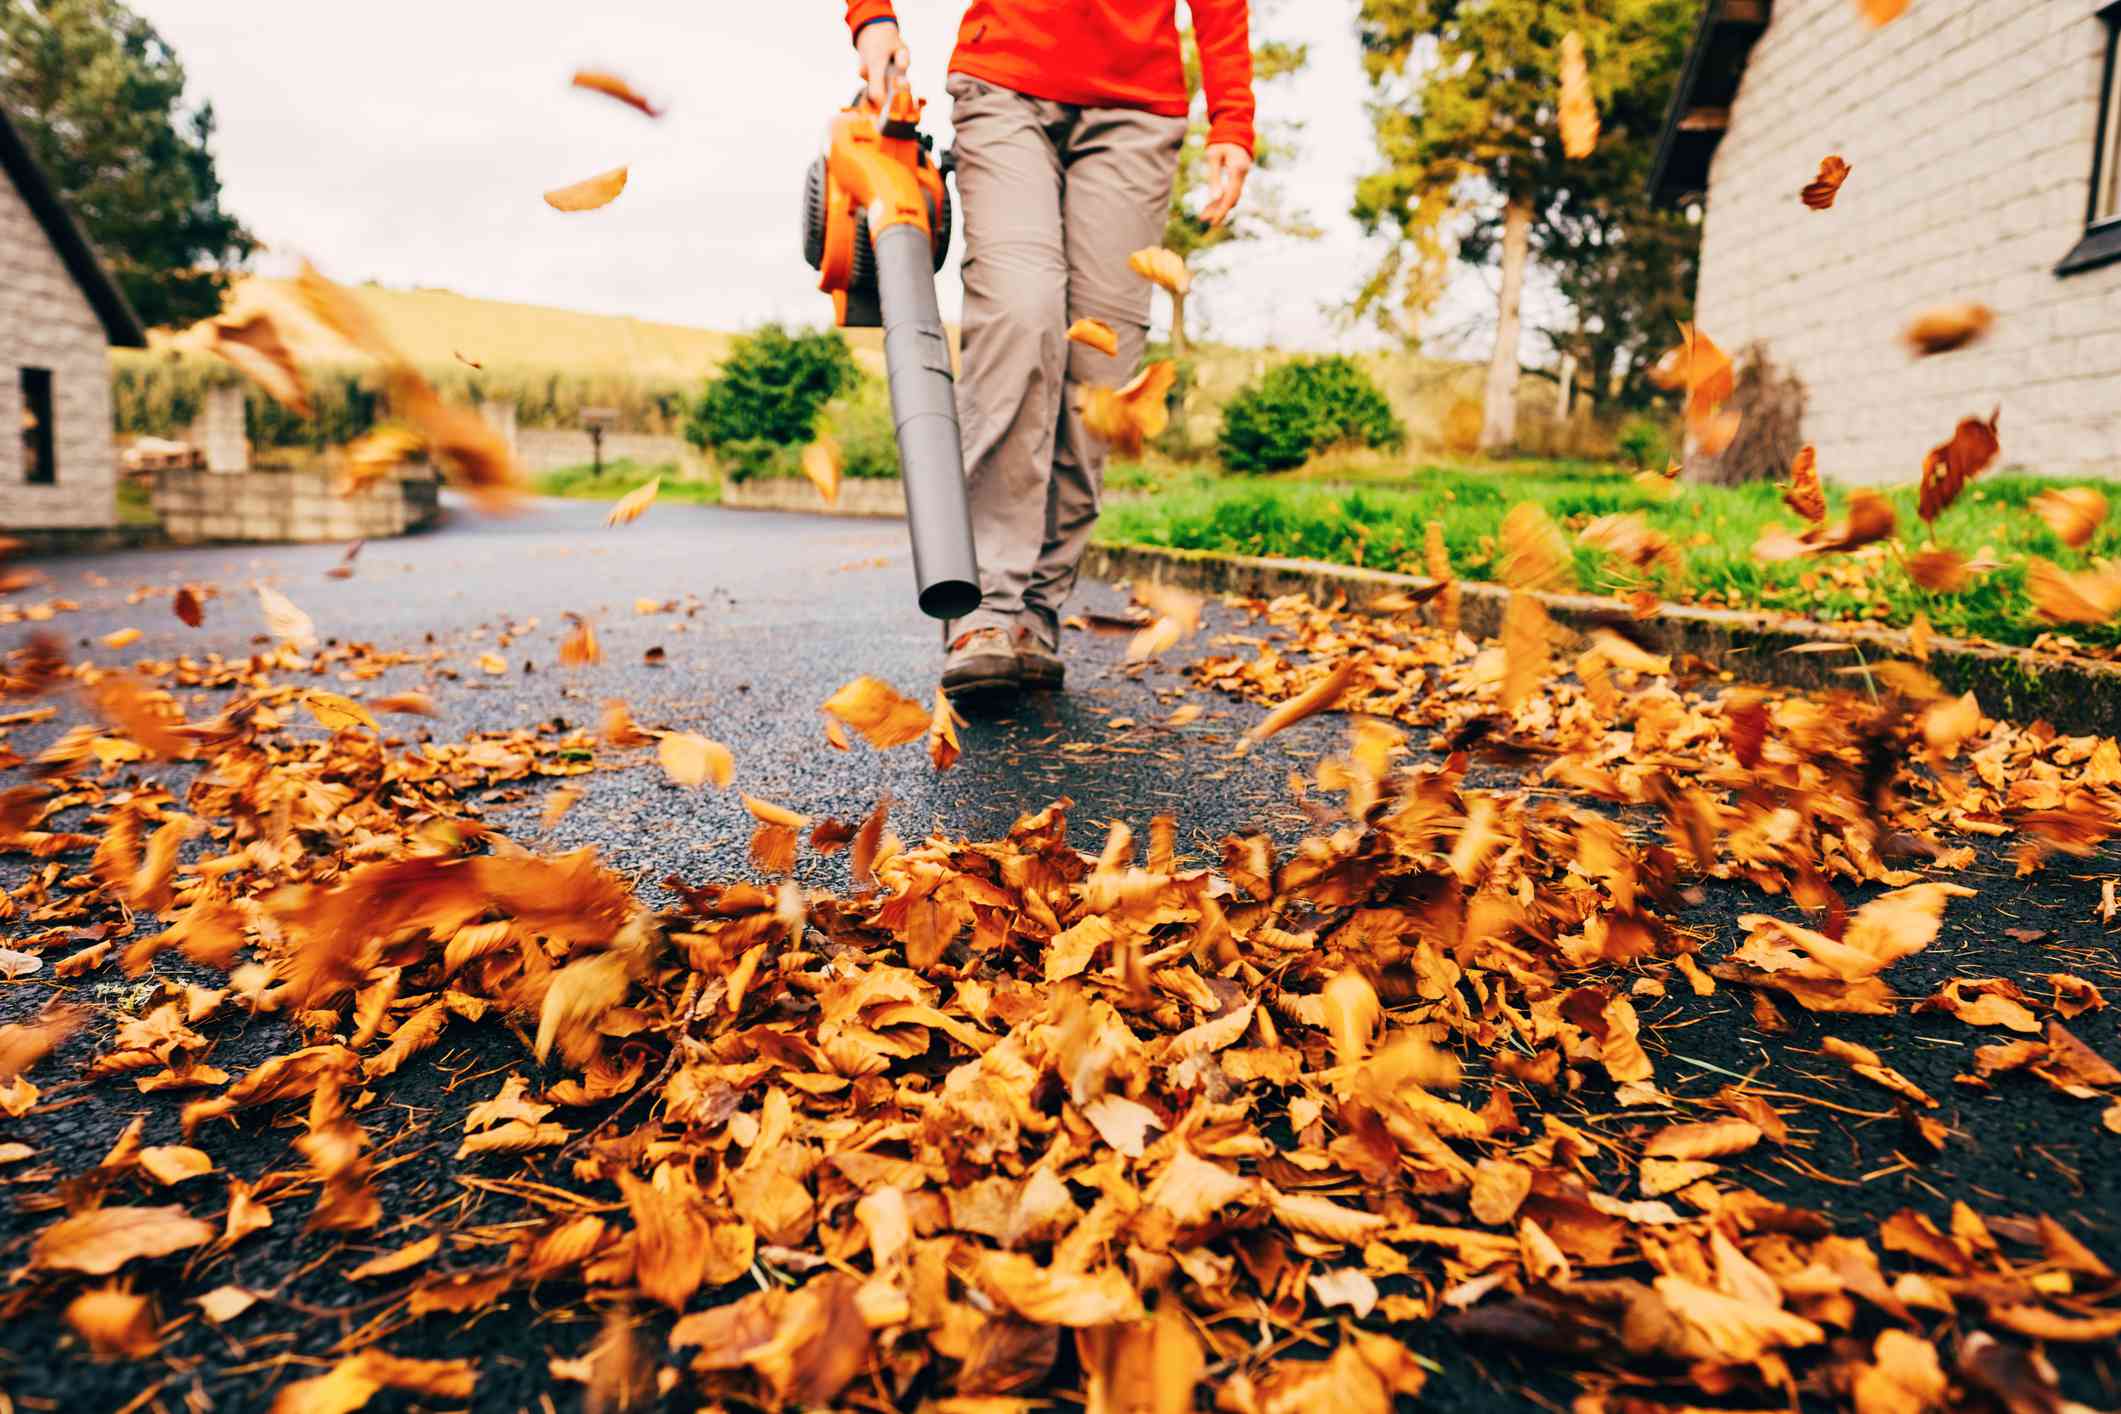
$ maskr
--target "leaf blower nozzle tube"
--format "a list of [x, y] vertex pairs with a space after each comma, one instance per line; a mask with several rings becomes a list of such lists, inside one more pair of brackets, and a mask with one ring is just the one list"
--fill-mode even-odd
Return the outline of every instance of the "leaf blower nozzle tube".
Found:
[[886, 363], [921, 611], [937, 619], [961, 618], [979, 607], [981, 594], [966, 487], [951, 360], [935, 290], [930, 234], [916, 225], [886, 226], [873, 240]]

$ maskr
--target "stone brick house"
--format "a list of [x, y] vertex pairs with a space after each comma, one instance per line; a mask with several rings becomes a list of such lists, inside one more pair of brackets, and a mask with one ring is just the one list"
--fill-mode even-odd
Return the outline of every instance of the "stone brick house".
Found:
[[115, 522], [116, 453], [114, 444], [107, 349], [111, 346], [144, 347], [141, 324], [4, 112], [0, 112], [0, 343], [0, 531], [109, 526]]
[[[1821, 472], [1843, 482], [1912, 480], [1927, 448], [1946, 439], [1958, 418], [2001, 407], [2002, 464], [2046, 474], [2121, 475], [2121, 76], [2115, 71], [2121, 0], [1913, 0], [1899, 19], [1871, 30], [1850, 0], [1708, 0], [1663, 133], [1652, 179], [1660, 200], [1702, 204], [1704, 231], [1696, 310], [1701, 329], [1729, 351], [1759, 340], [1808, 387], [1804, 437], [1817, 445]], [[1917, 360], [1899, 337], [1918, 312], [1965, 300], [1988, 305], [1996, 320], [1985, 339], [1958, 351]], [[1853, 168], [1832, 210], [1811, 211], [1797, 198], [1826, 155], [1837, 153]]]

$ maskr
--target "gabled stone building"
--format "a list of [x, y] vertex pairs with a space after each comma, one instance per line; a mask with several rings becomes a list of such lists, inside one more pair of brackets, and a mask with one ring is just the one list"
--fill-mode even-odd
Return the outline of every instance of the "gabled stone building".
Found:
[[113, 435], [108, 347], [146, 345], [139, 321], [4, 112], [0, 112], [0, 298], [0, 532], [114, 525], [117, 460]]
[[[1907, 481], [1960, 417], [2001, 409], [2002, 464], [2046, 474], [2121, 475], [2121, 76], [2115, 71], [2121, 0], [1913, 0], [1894, 21], [1872, 30], [1850, 0], [1708, 0], [1663, 133], [1653, 179], [1658, 197], [1674, 204], [1701, 201], [1705, 223], [1696, 312], [1701, 329], [1728, 351], [1758, 340], [1808, 388], [1803, 437], [1817, 445], [1820, 471], [1841, 481]], [[1988, 305], [1996, 319], [1987, 337], [1961, 350], [1917, 360], [1899, 337], [1918, 312], [1961, 301]], [[1840, 154], [1853, 168], [1832, 210], [1811, 211], [1797, 197], [1827, 154]]]

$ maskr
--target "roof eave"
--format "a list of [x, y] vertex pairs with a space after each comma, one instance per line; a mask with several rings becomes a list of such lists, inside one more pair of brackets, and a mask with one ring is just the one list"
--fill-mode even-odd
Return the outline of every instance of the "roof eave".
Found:
[[1676, 205], [1706, 189], [1709, 166], [1720, 140], [1751, 48], [1768, 25], [1773, 0], [1706, 0], [1676, 89], [1661, 130], [1651, 174], [1650, 195], [1658, 205]]

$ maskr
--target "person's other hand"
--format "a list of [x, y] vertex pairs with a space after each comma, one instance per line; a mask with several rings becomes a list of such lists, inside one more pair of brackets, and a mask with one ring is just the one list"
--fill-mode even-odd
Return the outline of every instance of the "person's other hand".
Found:
[[1209, 226], [1218, 226], [1226, 220], [1240, 200], [1253, 162], [1252, 154], [1244, 147], [1226, 142], [1209, 145], [1205, 150], [1206, 178], [1209, 196], [1200, 216]]
[[855, 41], [862, 77], [866, 81], [869, 100], [879, 108], [884, 106], [888, 93], [888, 84], [893, 73], [905, 74], [910, 67], [910, 53], [895, 22], [885, 20], [870, 24], [861, 30]]

